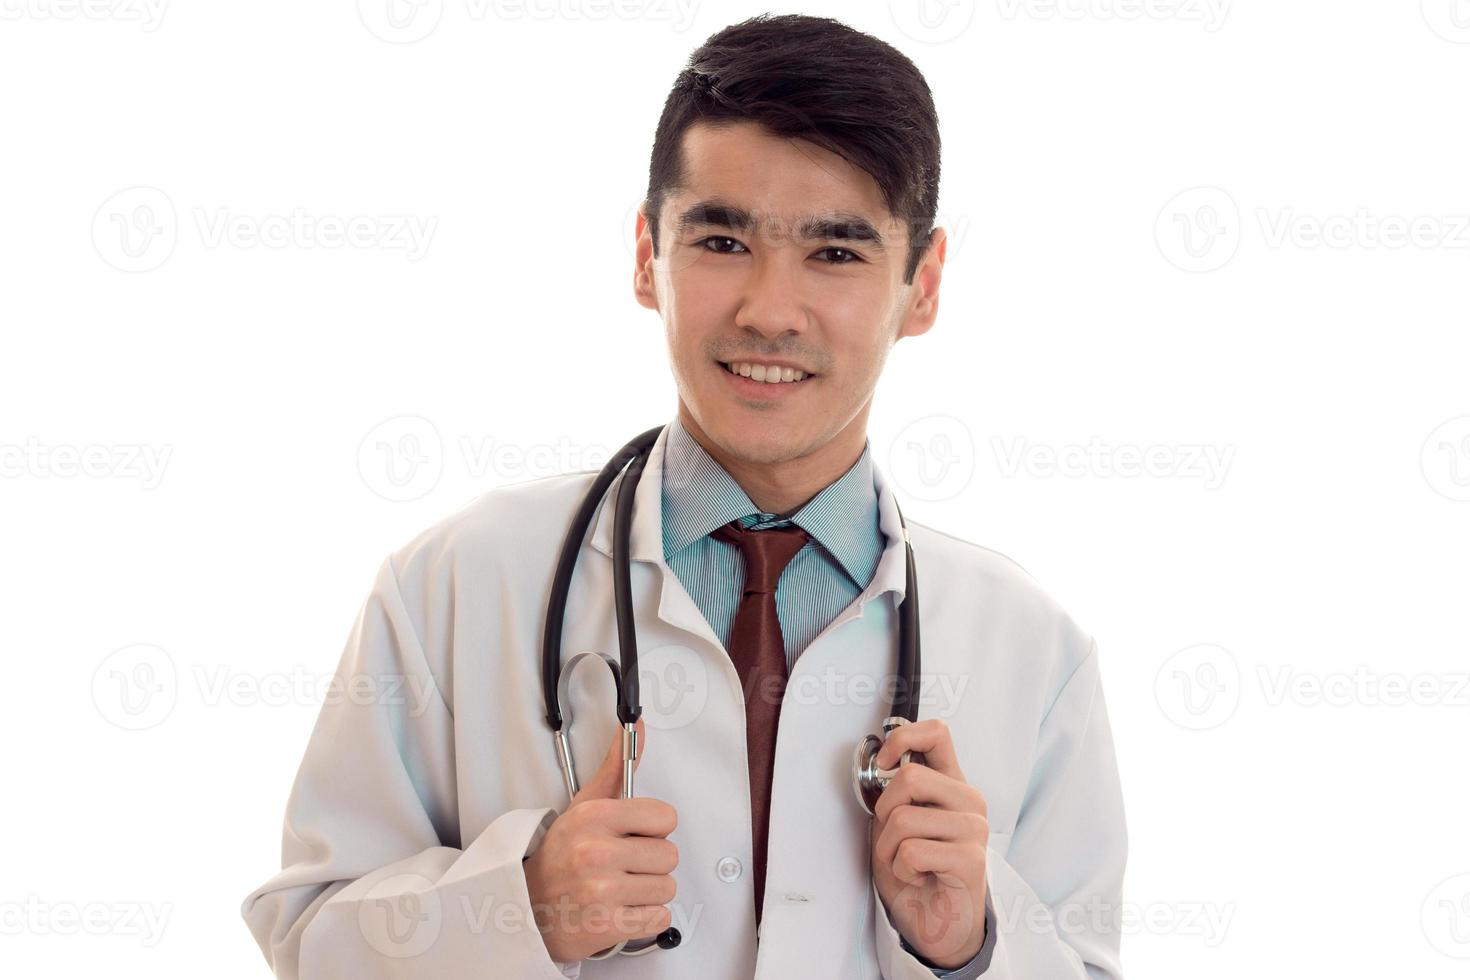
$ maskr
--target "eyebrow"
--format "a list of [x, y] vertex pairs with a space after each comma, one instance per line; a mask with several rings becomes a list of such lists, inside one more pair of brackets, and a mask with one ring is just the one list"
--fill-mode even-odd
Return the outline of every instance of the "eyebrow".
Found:
[[[861, 215], [840, 212], [823, 215], [803, 215], [796, 222], [799, 239], [810, 241], [846, 241], [867, 243], [879, 251], [886, 246], [883, 237], [874, 225]], [[718, 199], [699, 201], [683, 211], [677, 218], [676, 230], [680, 235], [693, 227], [720, 227], [748, 234], [757, 224], [751, 213], [745, 209]]]

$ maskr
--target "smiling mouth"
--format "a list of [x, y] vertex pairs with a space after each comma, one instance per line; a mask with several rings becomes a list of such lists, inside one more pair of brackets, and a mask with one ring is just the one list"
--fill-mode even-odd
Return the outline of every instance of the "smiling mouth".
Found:
[[795, 385], [816, 377], [818, 375], [791, 368], [764, 364], [757, 361], [737, 361], [718, 362], [727, 373], [732, 374], [752, 382], [773, 386]]

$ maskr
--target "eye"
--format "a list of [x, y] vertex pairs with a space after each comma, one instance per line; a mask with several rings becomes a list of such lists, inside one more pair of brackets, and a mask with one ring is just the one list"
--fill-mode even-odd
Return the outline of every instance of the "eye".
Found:
[[830, 260], [828, 264], [841, 265], [864, 261], [858, 254], [846, 248], [833, 246], [820, 250], [818, 254], [833, 253], [837, 253], [847, 258]]
[[714, 252], [717, 254], [737, 254], [737, 253], [720, 248], [709, 247], [711, 242], [730, 243], [744, 250], [744, 246], [736, 240], [727, 236], [711, 236], [694, 243], [698, 246], [704, 246], [706, 250]]

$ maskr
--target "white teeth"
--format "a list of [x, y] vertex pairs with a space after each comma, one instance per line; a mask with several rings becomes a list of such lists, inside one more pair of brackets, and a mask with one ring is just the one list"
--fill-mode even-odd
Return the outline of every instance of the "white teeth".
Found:
[[780, 383], [787, 383], [804, 380], [807, 376], [805, 372], [787, 367], [770, 366], [748, 362], [731, 362], [726, 365], [727, 370], [753, 380], [769, 384]]

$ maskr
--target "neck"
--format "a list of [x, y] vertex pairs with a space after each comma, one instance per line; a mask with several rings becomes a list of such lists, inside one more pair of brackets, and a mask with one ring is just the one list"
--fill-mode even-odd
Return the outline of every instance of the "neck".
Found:
[[772, 462], [751, 460], [731, 453], [709, 436], [692, 417], [681, 399], [677, 415], [685, 429], [708, 454], [727, 471], [760, 511], [788, 517], [848, 471], [861, 456], [866, 440], [865, 424], [867, 415], [866, 407], [834, 438], [804, 454]]

